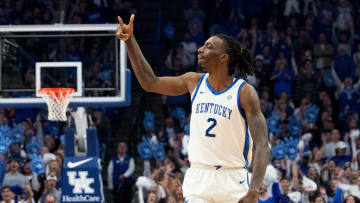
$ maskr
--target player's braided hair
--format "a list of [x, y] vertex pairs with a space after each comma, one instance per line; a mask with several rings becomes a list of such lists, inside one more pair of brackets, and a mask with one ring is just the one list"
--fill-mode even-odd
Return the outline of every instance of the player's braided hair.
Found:
[[230, 75], [235, 74], [241, 77], [245, 77], [248, 75], [253, 75], [254, 73], [254, 62], [252, 57], [248, 50], [241, 47], [240, 42], [234, 38], [230, 36], [222, 34], [216, 34], [215, 36], [219, 37], [221, 39], [225, 42], [227, 50], [227, 54], [229, 55], [229, 59], [228, 70]]

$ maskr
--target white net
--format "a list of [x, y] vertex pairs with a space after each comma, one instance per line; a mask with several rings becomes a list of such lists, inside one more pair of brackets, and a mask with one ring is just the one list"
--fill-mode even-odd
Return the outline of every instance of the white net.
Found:
[[59, 121], [66, 121], [67, 119], [66, 113], [67, 107], [70, 102], [72, 95], [75, 91], [73, 88], [43, 88], [38, 91], [47, 104], [48, 108], [48, 120]]

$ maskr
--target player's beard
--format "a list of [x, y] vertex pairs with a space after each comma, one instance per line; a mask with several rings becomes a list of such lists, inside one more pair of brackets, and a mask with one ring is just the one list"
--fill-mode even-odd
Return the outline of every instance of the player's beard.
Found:
[[197, 68], [197, 72], [202, 73], [206, 72], [203, 67], [199, 64], [198, 64]]

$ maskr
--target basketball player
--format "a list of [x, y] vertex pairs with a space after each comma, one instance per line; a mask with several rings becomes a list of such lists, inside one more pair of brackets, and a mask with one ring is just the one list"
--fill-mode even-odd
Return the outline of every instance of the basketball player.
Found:
[[[181, 95], [187, 93], [191, 94], [192, 111], [190, 124], [189, 159], [191, 166], [186, 173], [183, 185], [183, 194], [186, 202], [192, 203], [219, 202], [249, 202], [253, 203], [258, 202], [259, 189], [263, 181], [265, 171], [269, 158], [269, 153], [266, 122], [260, 108], [259, 100], [255, 89], [242, 79], [232, 77], [230, 73], [236, 71], [243, 75], [253, 74], [253, 61], [248, 51], [241, 48], [237, 40], [225, 35], [216, 35], [209, 38], [202, 47], [198, 48], [198, 64], [206, 73], [189, 72], [177, 77], [157, 77], [144, 57], [133, 34], [133, 27], [134, 15], [132, 15], [129, 24], [125, 25], [119, 16], [118, 20], [120, 25], [116, 31], [116, 37], [124, 41], [127, 46], [127, 51], [132, 67], [141, 86], [146, 91], [169, 95]], [[247, 170], [248, 163], [252, 163], [252, 176], [250, 181]], [[252, 153], [253, 143], [255, 150], [253, 163], [252, 161]]]

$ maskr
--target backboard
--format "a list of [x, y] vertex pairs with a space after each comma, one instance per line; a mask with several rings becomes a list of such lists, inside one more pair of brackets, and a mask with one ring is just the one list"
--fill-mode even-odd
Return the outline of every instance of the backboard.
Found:
[[76, 91], [70, 103], [69, 107], [78, 106], [126, 106], [130, 104], [130, 71], [126, 69], [126, 50], [125, 43], [117, 39], [114, 34], [118, 24], [95, 24], [93, 25], [56, 24], [52, 25], [22, 25], [0, 26], [0, 107], [25, 108], [30, 108], [45, 107], [46, 103], [41, 98], [37, 91], [44, 87], [63, 87], [74, 88]]

